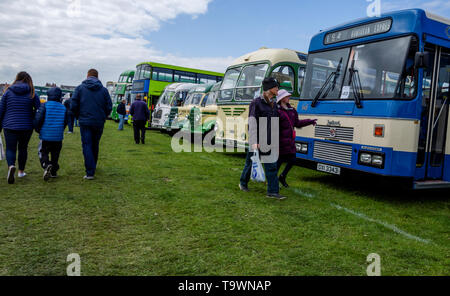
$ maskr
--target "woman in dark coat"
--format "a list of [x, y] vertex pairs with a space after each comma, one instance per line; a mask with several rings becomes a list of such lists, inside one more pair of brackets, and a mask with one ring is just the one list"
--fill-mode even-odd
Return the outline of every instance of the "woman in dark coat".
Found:
[[36, 112], [40, 106], [40, 101], [38, 96], [36, 95], [31, 76], [25, 72], [18, 73], [14, 82], [7, 90], [4, 94], [0, 103], [0, 133], [3, 128], [5, 139], [6, 151], [6, 155], [8, 166], [8, 173], [7, 180], [10, 185], [15, 182], [15, 176], [16, 166], [15, 168], [17, 149], [18, 151], [18, 164], [19, 166], [18, 177], [22, 178], [26, 176], [25, 169], [27, 158], [28, 144], [33, 132], [33, 121]]
[[286, 182], [286, 178], [289, 172], [295, 163], [296, 159], [296, 149], [295, 142], [296, 134], [295, 129], [305, 127], [311, 125], [316, 125], [317, 119], [313, 120], [309, 119], [303, 120], [299, 120], [297, 111], [289, 104], [291, 94], [285, 90], [280, 90], [277, 99], [278, 109], [280, 124], [280, 152], [278, 164], [278, 171], [285, 161], [287, 164], [284, 170], [279, 177], [279, 182], [286, 188], [290, 187]]

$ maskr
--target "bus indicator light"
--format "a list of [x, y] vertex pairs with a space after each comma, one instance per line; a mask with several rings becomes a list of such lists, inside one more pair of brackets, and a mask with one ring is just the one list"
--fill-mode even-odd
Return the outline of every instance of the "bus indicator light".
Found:
[[384, 125], [376, 125], [374, 131], [374, 136], [377, 137], [384, 137]]

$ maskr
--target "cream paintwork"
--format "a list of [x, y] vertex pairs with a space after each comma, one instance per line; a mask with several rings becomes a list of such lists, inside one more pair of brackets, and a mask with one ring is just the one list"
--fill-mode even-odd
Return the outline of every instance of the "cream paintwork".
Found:
[[254, 52], [249, 53], [240, 57], [233, 61], [229, 67], [251, 63], [259, 61], [269, 61], [271, 65], [275, 65], [282, 62], [288, 62], [302, 64], [307, 64], [300, 60], [296, 51], [287, 49], [262, 48]]
[[[328, 121], [339, 121], [342, 127], [354, 127], [354, 138], [353, 142], [343, 141], [339, 141], [342, 143], [350, 143], [378, 147], [393, 148], [394, 151], [411, 152], [416, 153], [418, 149], [420, 126], [420, 121], [405, 119], [366, 118], [352, 117], [326, 116], [304, 115], [299, 115], [299, 119], [318, 119], [318, 125], [328, 126]], [[308, 138], [315, 138], [315, 129], [312, 125], [301, 129], [297, 129], [297, 136]], [[375, 125], [385, 125], [385, 133], [384, 137], [374, 137], [374, 131]]]

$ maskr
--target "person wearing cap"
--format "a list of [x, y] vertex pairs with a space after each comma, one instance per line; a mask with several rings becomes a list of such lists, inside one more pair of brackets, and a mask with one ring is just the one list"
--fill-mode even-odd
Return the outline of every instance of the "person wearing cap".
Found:
[[64, 131], [70, 119], [67, 108], [61, 103], [62, 93], [61, 89], [57, 87], [47, 90], [48, 101], [42, 105], [36, 114], [35, 123], [35, 128], [39, 135], [40, 140], [41, 140], [39, 153], [41, 165], [44, 170], [43, 178], [46, 182], [51, 178], [56, 178], [60, 167], [58, 163], [62, 147], [64, 136]]
[[[274, 143], [271, 143], [272, 135], [273, 132], [278, 132], [278, 128], [276, 131], [272, 131], [271, 124], [272, 120], [278, 120], [279, 115], [275, 97], [278, 95], [279, 87], [277, 80], [271, 77], [263, 79], [263, 95], [253, 100], [249, 108], [249, 149], [243, 171], [240, 180], [239, 188], [245, 192], [249, 192], [248, 185], [250, 179], [252, 164], [251, 158], [256, 150], [261, 149], [262, 145], [260, 141], [260, 130], [265, 130], [267, 135], [267, 143], [263, 144], [272, 148]], [[277, 161], [267, 163], [263, 163], [268, 184], [267, 197], [282, 200], [287, 198], [279, 194], [278, 170]], [[269, 154], [261, 152], [262, 157]], [[260, 122], [261, 119], [267, 119], [264, 121]]]
[[317, 124], [317, 119], [311, 120], [312, 119], [299, 120], [297, 111], [288, 103], [292, 95], [287, 90], [280, 90], [277, 97], [277, 104], [279, 116], [279, 126], [280, 130], [279, 135], [279, 151], [278, 170], [280, 169], [283, 163], [287, 163], [286, 167], [279, 177], [279, 182], [286, 188], [290, 187], [286, 182], [286, 178], [289, 172], [295, 163], [296, 159], [296, 148], [295, 144], [296, 134], [296, 128], [302, 128], [308, 126]]

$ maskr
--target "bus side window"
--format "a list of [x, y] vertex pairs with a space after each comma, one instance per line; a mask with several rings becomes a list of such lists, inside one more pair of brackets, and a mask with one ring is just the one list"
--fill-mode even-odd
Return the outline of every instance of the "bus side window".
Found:
[[284, 89], [290, 92], [294, 91], [295, 81], [295, 75], [294, 71], [291, 66], [286, 65], [282, 65], [273, 70], [272, 74], [271, 72], [271, 77], [277, 79], [280, 85], [280, 88]]

